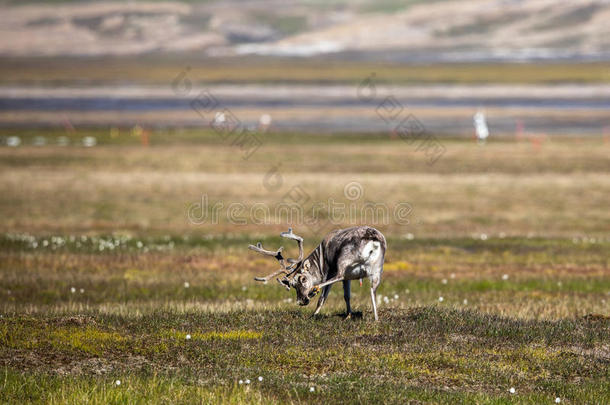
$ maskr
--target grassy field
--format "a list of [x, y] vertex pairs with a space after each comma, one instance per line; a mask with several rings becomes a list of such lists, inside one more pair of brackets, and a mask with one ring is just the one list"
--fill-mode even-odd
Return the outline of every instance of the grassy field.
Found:
[[334, 61], [321, 58], [300, 59], [238, 58], [202, 59], [183, 57], [166, 57], [143, 56], [135, 58], [124, 57], [120, 58], [11, 58], [5, 57], [0, 60], [0, 83], [36, 85], [127, 83], [136, 83], [169, 85], [180, 72], [189, 67], [189, 77], [192, 81], [202, 83], [292, 83], [315, 84], [335, 83], [358, 84], [374, 72], [376, 83], [405, 84], [458, 84], [513, 83], [536, 84], [571, 83], [610, 83], [610, 67], [608, 63], [599, 62], [583, 63], [547, 63], [527, 64], [515, 63], [495, 64], [491, 63], [417, 64], [409, 65], [401, 64], [342, 61]]
[[[610, 145], [601, 139], [552, 139], [541, 144], [502, 138], [482, 146], [464, 139], [442, 139], [447, 152], [431, 166], [422, 151], [383, 134], [353, 135], [269, 134], [248, 161], [215, 134], [201, 131], [157, 131], [150, 134], [150, 147], [140, 146], [138, 137], [93, 130], [67, 134], [60, 131], [2, 130], [0, 136], [19, 134], [26, 146], [43, 134], [52, 145], [58, 136], [68, 136], [73, 145], [87, 135], [98, 138], [98, 146], [0, 147], [0, 398], [6, 403], [307, 403], [329, 401], [351, 403], [527, 403], [604, 404], [610, 402], [610, 214], [606, 197], [610, 194]], [[359, 213], [367, 202], [383, 203], [389, 209], [404, 201], [411, 207], [406, 220], [374, 223], [387, 237], [389, 248], [379, 294], [380, 322], [373, 322], [366, 286], [352, 285], [352, 305], [359, 315], [346, 321], [341, 288], [334, 287], [321, 315], [312, 319], [313, 305], [297, 308], [294, 295], [274, 284], [255, 284], [253, 277], [274, 270], [274, 264], [247, 251], [247, 244], [261, 240], [269, 249], [281, 243], [278, 232], [287, 228], [286, 219], [273, 210], [296, 185], [314, 200], [352, 204]], [[261, 226], [245, 215], [195, 222], [188, 212], [205, 195], [211, 202], [240, 203], [247, 210], [259, 202], [270, 208], [269, 221]], [[294, 231], [305, 236], [306, 248], [313, 249], [331, 223], [313, 229], [296, 222]], [[356, 184], [361, 194], [355, 199], [345, 187]]]

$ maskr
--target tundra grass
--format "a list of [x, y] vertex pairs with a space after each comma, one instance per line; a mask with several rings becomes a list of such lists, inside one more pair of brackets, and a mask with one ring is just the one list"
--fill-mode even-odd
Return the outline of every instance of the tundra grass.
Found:
[[[149, 310], [157, 303], [159, 307], [171, 307], [182, 302], [186, 306], [224, 307], [228, 308], [278, 306], [293, 306], [293, 297], [282, 289], [253, 283], [253, 277], [273, 268], [272, 263], [252, 255], [246, 248], [249, 241], [262, 240], [266, 246], [280, 245], [277, 238], [257, 238], [253, 235], [244, 235], [243, 239], [179, 237], [144, 238], [82, 237], [17, 238], [11, 234], [0, 238], [1, 271], [0, 294], [3, 298], [2, 310], [6, 312], [34, 313], [68, 311], [72, 308], [112, 311], [108, 304], [116, 303], [128, 313], [140, 303]], [[380, 297], [391, 299], [392, 306], [428, 305], [438, 303], [441, 296], [444, 305], [479, 309], [487, 312], [516, 313], [521, 317], [553, 319], [583, 316], [589, 313], [606, 312], [610, 281], [607, 270], [610, 262], [608, 241], [584, 244], [566, 240], [545, 240], [510, 238], [481, 241], [465, 239], [408, 241], [389, 237], [390, 250], [386, 258], [384, 282], [379, 291]], [[367, 294], [355, 294], [354, 301], [367, 306]], [[341, 307], [343, 300], [333, 300]], [[340, 288], [333, 292], [339, 298]]]
[[[607, 196], [609, 192], [607, 145], [602, 139], [554, 139], [539, 146], [505, 139], [482, 146], [460, 139], [446, 140], [447, 153], [432, 167], [416, 151], [377, 135], [357, 145], [348, 134], [310, 139], [293, 135], [271, 134], [263, 148], [246, 163], [210, 134], [192, 131], [164, 143], [161, 134], [152, 134], [150, 147], [137, 146], [137, 138], [98, 134], [102, 145], [94, 148], [52, 146], [0, 148], [0, 354], [0, 399], [9, 403], [373, 403], [553, 403], [604, 404], [610, 402], [610, 247]], [[275, 264], [247, 250], [247, 244], [260, 241], [269, 249], [284, 244], [287, 255], [296, 255], [296, 248], [277, 237], [285, 222], [263, 225], [223, 222], [200, 226], [188, 221], [187, 208], [207, 193], [213, 201], [276, 204], [293, 185], [301, 185], [317, 200], [335, 199], [348, 203], [343, 187], [354, 180], [362, 186], [363, 201], [410, 202], [414, 212], [408, 224], [374, 224], [387, 235], [388, 247], [382, 283], [378, 291], [379, 322], [373, 322], [367, 284], [352, 283], [353, 319], [345, 319], [341, 287], [334, 287], [320, 316], [312, 317], [313, 307], [297, 307], [294, 294], [273, 282], [263, 286], [252, 279], [277, 269]], [[263, 182], [271, 164], [281, 165], [282, 184], [279, 190], [266, 189]], [[297, 225], [295, 231], [305, 236], [305, 250], [313, 249], [322, 236]], [[46, 132], [24, 130], [26, 141]]]
[[315, 58], [309, 60], [297, 59], [271, 59], [262, 57], [214, 59], [145, 56], [134, 58], [127, 57], [119, 58], [2, 58], [0, 65], [0, 82], [7, 84], [45, 85], [131, 83], [169, 85], [185, 68], [190, 67], [189, 78], [195, 82], [206, 83], [329, 84], [333, 83], [358, 84], [375, 72], [377, 83], [410, 84], [471, 84], [504, 83], [539, 84], [570, 83], [608, 83], [610, 79], [609, 63], [539, 63], [533, 64], [511, 63], [502, 64], [488, 63], [419, 64], [355, 63], [351, 61], [333, 61]]
[[[207, 132], [190, 131], [174, 141], [172, 133], [156, 133], [150, 147], [135, 146], [134, 136], [125, 131], [114, 139], [107, 132], [100, 140], [101, 145], [93, 148], [25, 145], [17, 148], [0, 147], [0, 211], [5, 215], [0, 227], [2, 232], [28, 232], [38, 235], [97, 233], [194, 234], [220, 234], [277, 233], [289, 219], [277, 213], [277, 209], [292, 188], [300, 187], [312, 201], [352, 204], [359, 210], [368, 202], [386, 204], [388, 215], [398, 203], [409, 203], [412, 209], [406, 222], [398, 223], [388, 216], [375, 222], [388, 234], [435, 238], [479, 235], [536, 236], [587, 239], [605, 237], [610, 226], [607, 198], [610, 188], [607, 174], [610, 163], [609, 144], [601, 138], [581, 139], [554, 139], [539, 145], [507, 139], [489, 142], [485, 147], [464, 139], [443, 140], [446, 151], [434, 165], [428, 163], [425, 153], [399, 140], [372, 134], [363, 144], [345, 134], [330, 136], [308, 136], [296, 134], [272, 134], [264, 138], [264, 144], [247, 160], [242, 159], [237, 148], [220, 142], [218, 135]], [[202, 203], [203, 195], [208, 198], [207, 215], [215, 203], [222, 203], [224, 207], [216, 221], [193, 221], [188, 209]], [[247, 215], [254, 203], [263, 203], [270, 210], [262, 226]], [[226, 209], [232, 203], [244, 204], [245, 220], [237, 223], [229, 218]], [[356, 181], [363, 192], [357, 201], [345, 197], [345, 186]], [[55, 136], [40, 130], [27, 130], [27, 136]], [[94, 131], [75, 135], [98, 134]]]
[[308, 402], [319, 400], [352, 403], [403, 403], [410, 400], [429, 402], [526, 403], [552, 402], [558, 396], [566, 403], [604, 403], [608, 401], [608, 321], [592, 319], [549, 322], [516, 320], [469, 311], [428, 306], [408, 309], [382, 309], [379, 324], [366, 319], [342, 320], [340, 316], [329, 315], [313, 318], [302, 311], [233, 311], [221, 314], [199, 312], [184, 314], [161, 311], [135, 318], [127, 316], [85, 315], [68, 317], [6, 316], [2, 322], [3, 397], [12, 401], [33, 400], [64, 403], [93, 394], [87, 401], [93, 403], [118, 401], [187, 402], [197, 398], [202, 402]]
[[[276, 284], [260, 285], [252, 278], [274, 268], [270, 261], [251, 257], [244, 245], [256, 235], [227, 238], [160, 236], [29, 236], [10, 234], [0, 238], [0, 367], [0, 389], [6, 402], [72, 403], [167, 403], [298, 403], [316, 401], [352, 403], [402, 403], [409, 401], [440, 403], [552, 403], [557, 396], [565, 403], [604, 403], [608, 401], [610, 280], [608, 276], [608, 243], [536, 238], [446, 239], [407, 240], [390, 236], [383, 282], [379, 290], [380, 322], [372, 322], [367, 290], [353, 283], [354, 319], [343, 319], [343, 299], [339, 288], [333, 289], [321, 316], [311, 317], [313, 307], [297, 308], [293, 295]], [[267, 246], [279, 244], [277, 236], [260, 238]], [[113, 242], [115, 249], [98, 249]]]

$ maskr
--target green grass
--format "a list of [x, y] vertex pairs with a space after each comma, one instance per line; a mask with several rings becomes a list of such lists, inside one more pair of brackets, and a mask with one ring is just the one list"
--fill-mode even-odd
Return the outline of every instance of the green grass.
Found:
[[[10, 234], [0, 238], [0, 314], [0, 385], [4, 400], [9, 402], [70, 403], [75, 402], [102, 403], [308, 403], [314, 401], [349, 403], [403, 403], [407, 400], [436, 403], [552, 403], [557, 396], [565, 403], [606, 403], [608, 399], [610, 321], [607, 315], [610, 283], [606, 273], [610, 259], [607, 242], [583, 243], [551, 238], [460, 238], [407, 240], [392, 236], [379, 296], [380, 321], [373, 322], [366, 290], [353, 285], [352, 304], [358, 316], [344, 321], [341, 288], [333, 289], [322, 315], [312, 318], [313, 307], [297, 308], [292, 294], [277, 286], [256, 284], [251, 278], [273, 268], [269, 261], [255, 258], [244, 248], [248, 241], [259, 239], [269, 246], [280, 244], [277, 236], [245, 235], [191, 236], [39, 236]], [[98, 248], [118, 241], [115, 250]], [[156, 251], [152, 246], [166, 246], [166, 250]], [[251, 385], [237, 383], [248, 379]]]
[[[244, 246], [257, 238], [269, 246], [280, 244], [277, 236], [163, 236], [7, 235], [0, 238], [0, 388], [3, 400], [10, 403], [167, 403], [307, 403], [314, 401], [349, 403], [403, 403], [408, 400], [437, 403], [552, 403], [557, 396], [565, 403], [606, 403], [608, 398], [610, 320], [607, 316], [610, 283], [606, 273], [610, 259], [607, 242], [584, 243], [550, 238], [462, 238], [406, 240], [389, 235], [389, 250], [379, 296], [380, 321], [373, 322], [366, 290], [354, 283], [351, 302], [358, 316], [344, 321], [341, 288], [334, 288], [321, 316], [311, 317], [313, 307], [295, 307], [293, 295], [273, 283], [262, 286], [251, 279], [273, 268], [270, 261], [254, 258]], [[114, 250], [98, 248], [118, 241]], [[249, 386], [237, 381], [251, 379]]]
[[165, 375], [135, 375], [126, 380], [121, 380], [121, 385], [117, 386], [112, 378], [106, 378], [101, 382], [93, 377], [86, 377], [66, 378], [40, 373], [27, 375], [4, 370], [2, 385], [3, 400], [7, 403], [75, 403], [106, 404], [144, 404], [157, 403], [162, 404], [169, 403], [182, 404], [205, 403], [224, 403], [231, 404], [250, 403], [257, 404], [280, 403], [270, 398], [265, 398], [260, 392], [241, 389], [236, 386], [212, 388], [184, 381], [183, 379]]
[[[223, 314], [158, 312], [140, 317], [96, 316], [69, 318], [8, 317], [3, 321], [4, 333], [14, 337], [8, 345], [3, 336], [4, 381], [2, 387], [4, 398], [67, 402], [91, 392], [90, 402], [145, 401], [161, 402], [174, 392], [177, 402], [190, 401], [197, 395], [209, 398], [218, 395], [212, 402], [298, 402], [321, 401], [398, 403], [407, 399], [438, 402], [519, 403], [551, 402], [557, 395], [569, 403], [602, 403], [608, 400], [607, 349], [599, 349], [610, 338], [607, 321], [561, 321], [555, 322], [519, 321], [467, 311], [430, 306], [401, 310], [382, 310], [379, 324], [363, 319], [344, 321], [334, 315], [312, 318], [302, 311], [236, 311]], [[242, 328], [257, 331], [256, 339], [197, 339], [203, 334], [224, 336]], [[166, 334], [166, 328], [192, 334], [192, 340], [176, 339], [179, 334]], [[99, 346], [98, 361], [92, 361], [86, 345]], [[18, 365], [9, 356], [18, 356], [22, 349], [31, 354]], [[104, 377], [91, 379], [91, 372], [105, 367]], [[57, 335], [67, 336], [69, 344], [55, 341]], [[239, 379], [253, 381], [249, 387], [237, 384]], [[509, 387], [517, 388], [516, 395], [508, 394]], [[75, 325], [80, 325], [85, 332], [75, 332]], [[122, 381], [120, 386], [112, 386], [116, 378]], [[98, 345], [101, 335], [105, 344]]]
[[[282, 289], [252, 283], [252, 277], [270, 264], [247, 254], [246, 246], [253, 241], [262, 240], [265, 246], [280, 245], [278, 237], [263, 238], [246, 234], [236, 238], [201, 236], [175, 237], [164, 236], [143, 238], [119, 236], [38, 236], [8, 234], [0, 238], [3, 278], [0, 282], [1, 295], [6, 299], [5, 311], [25, 311], [33, 305], [48, 306], [82, 305], [95, 307], [110, 302], [164, 302], [175, 301], [217, 303], [225, 299], [239, 301], [253, 300], [265, 304], [275, 304], [287, 295]], [[449, 304], [461, 305], [465, 298], [473, 305], [491, 304], [506, 305], [511, 295], [521, 295], [525, 302], [537, 303], [538, 311], [544, 311], [549, 302], [590, 299], [579, 311], [599, 312], [610, 286], [610, 281], [604, 271], [610, 261], [608, 242], [583, 245], [560, 239], [493, 239], [486, 241], [463, 239], [406, 241], [389, 236], [388, 241], [390, 247], [385, 268], [385, 278], [389, 281], [381, 286], [380, 294], [390, 296], [398, 294], [404, 297], [402, 303], [434, 303], [442, 295]], [[200, 259], [198, 264], [185, 263], [183, 257]], [[574, 312], [558, 312], [555, 316], [572, 316]], [[184, 281], [189, 281], [189, 288], [183, 288]], [[514, 309], [517, 313], [520, 303], [515, 303]], [[177, 275], [174, 269], [183, 269]]]

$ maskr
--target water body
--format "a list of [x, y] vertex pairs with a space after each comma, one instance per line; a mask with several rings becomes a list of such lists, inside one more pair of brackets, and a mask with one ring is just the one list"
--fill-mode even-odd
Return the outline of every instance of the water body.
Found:
[[[374, 97], [364, 97], [358, 93], [356, 86], [257, 86], [224, 85], [197, 89], [181, 95], [170, 87], [123, 87], [40, 88], [0, 87], [0, 126], [57, 125], [49, 116], [66, 116], [78, 123], [81, 115], [88, 117], [85, 125], [100, 126], [130, 124], [145, 115], [147, 126], [172, 126], [197, 127], [210, 124], [193, 112], [192, 103], [196, 100], [204, 100], [209, 111], [229, 109], [245, 124], [254, 126], [258, 122], [251, 117], [265, 113], [274, 117], [273, 127], [284, 130], [365, 131], [392, 131], [399, 122], [388, 122], [381, 117], [387, 107], [396, 107], [406, 112], [417, 111], [425, 116], [418, 117], [427, 130], [441, 134], [471, 134], [473, 130], [472, 114], [481, 109], [490, 112], [488, 119], [492, 132], [512, 133], [522, 126], [527, 130], [555, 134], [585, 135], [607, 133], [610, 127], [610, 86], [578, 85], [546, 86], [438, 86], [380, 87], [375, 89]], [[35, 121], [31, 120], [38, 112], [48, 118]]]

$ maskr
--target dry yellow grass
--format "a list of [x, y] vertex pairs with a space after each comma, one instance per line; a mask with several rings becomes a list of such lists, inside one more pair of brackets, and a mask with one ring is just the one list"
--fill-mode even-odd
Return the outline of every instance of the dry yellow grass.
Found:
[[[0, 207], [5, 214], [3, 231], [18, 230], [101, 230], [105, 232], [136, 229], [175, 232], [252, 232], [261, 229], [248, 215], [255, 203], [262, 203], [269, 207], [273, 229], [282, 228], [286, 219], [275, 216], [275, 209], [293, 187], [302, 187], [314, 201], [352, 203], [360, 210], [366, 202], [385, 203], [390, 213], [398, 203], [409, 203], [413, 209], [407, 223], [397, 223], [390, 218], [379, 226], [389, 233], [435, 236], [469, 235], [475, 233], [551, 236], [603, 236], [610, 227], [610, 213], [606, 208], [606, 198], [610, 193], [608, 146], [597, 139], [578, 142], [571, 140], [549, 142], [537, 149], [528, 143], [501, 142], [481, 147], [469, 142], [446, 141], [446, 154], [433, 166], [427, 165], [423, 154], [399, 141], [375, 144], [331, 143], [321, 148], [308, 144], [278, 144], [271, 141], [245, 163], [228, 145], [132, 147], [101, 147], [95, 150], [50, 148], [0, 149], [0, 164], [7, 168], [0, 175]], [[187, 217], [188, 207], [201, 201], [202, 195], [207, 195], [209, 204], [223, 203], [219, 224], [192, 224]], [[226, 208], [232, 203], [243, 204], [246, 208], [244, 225], [230, 224]], [[349, 202], [344, 195], [344, 187], [351, 182], [360, 183], [363, 193], [359, 199]], [[265, 186], [265, 178], [275, 166], [282, 178], [282, 186], [271, 189]]]

